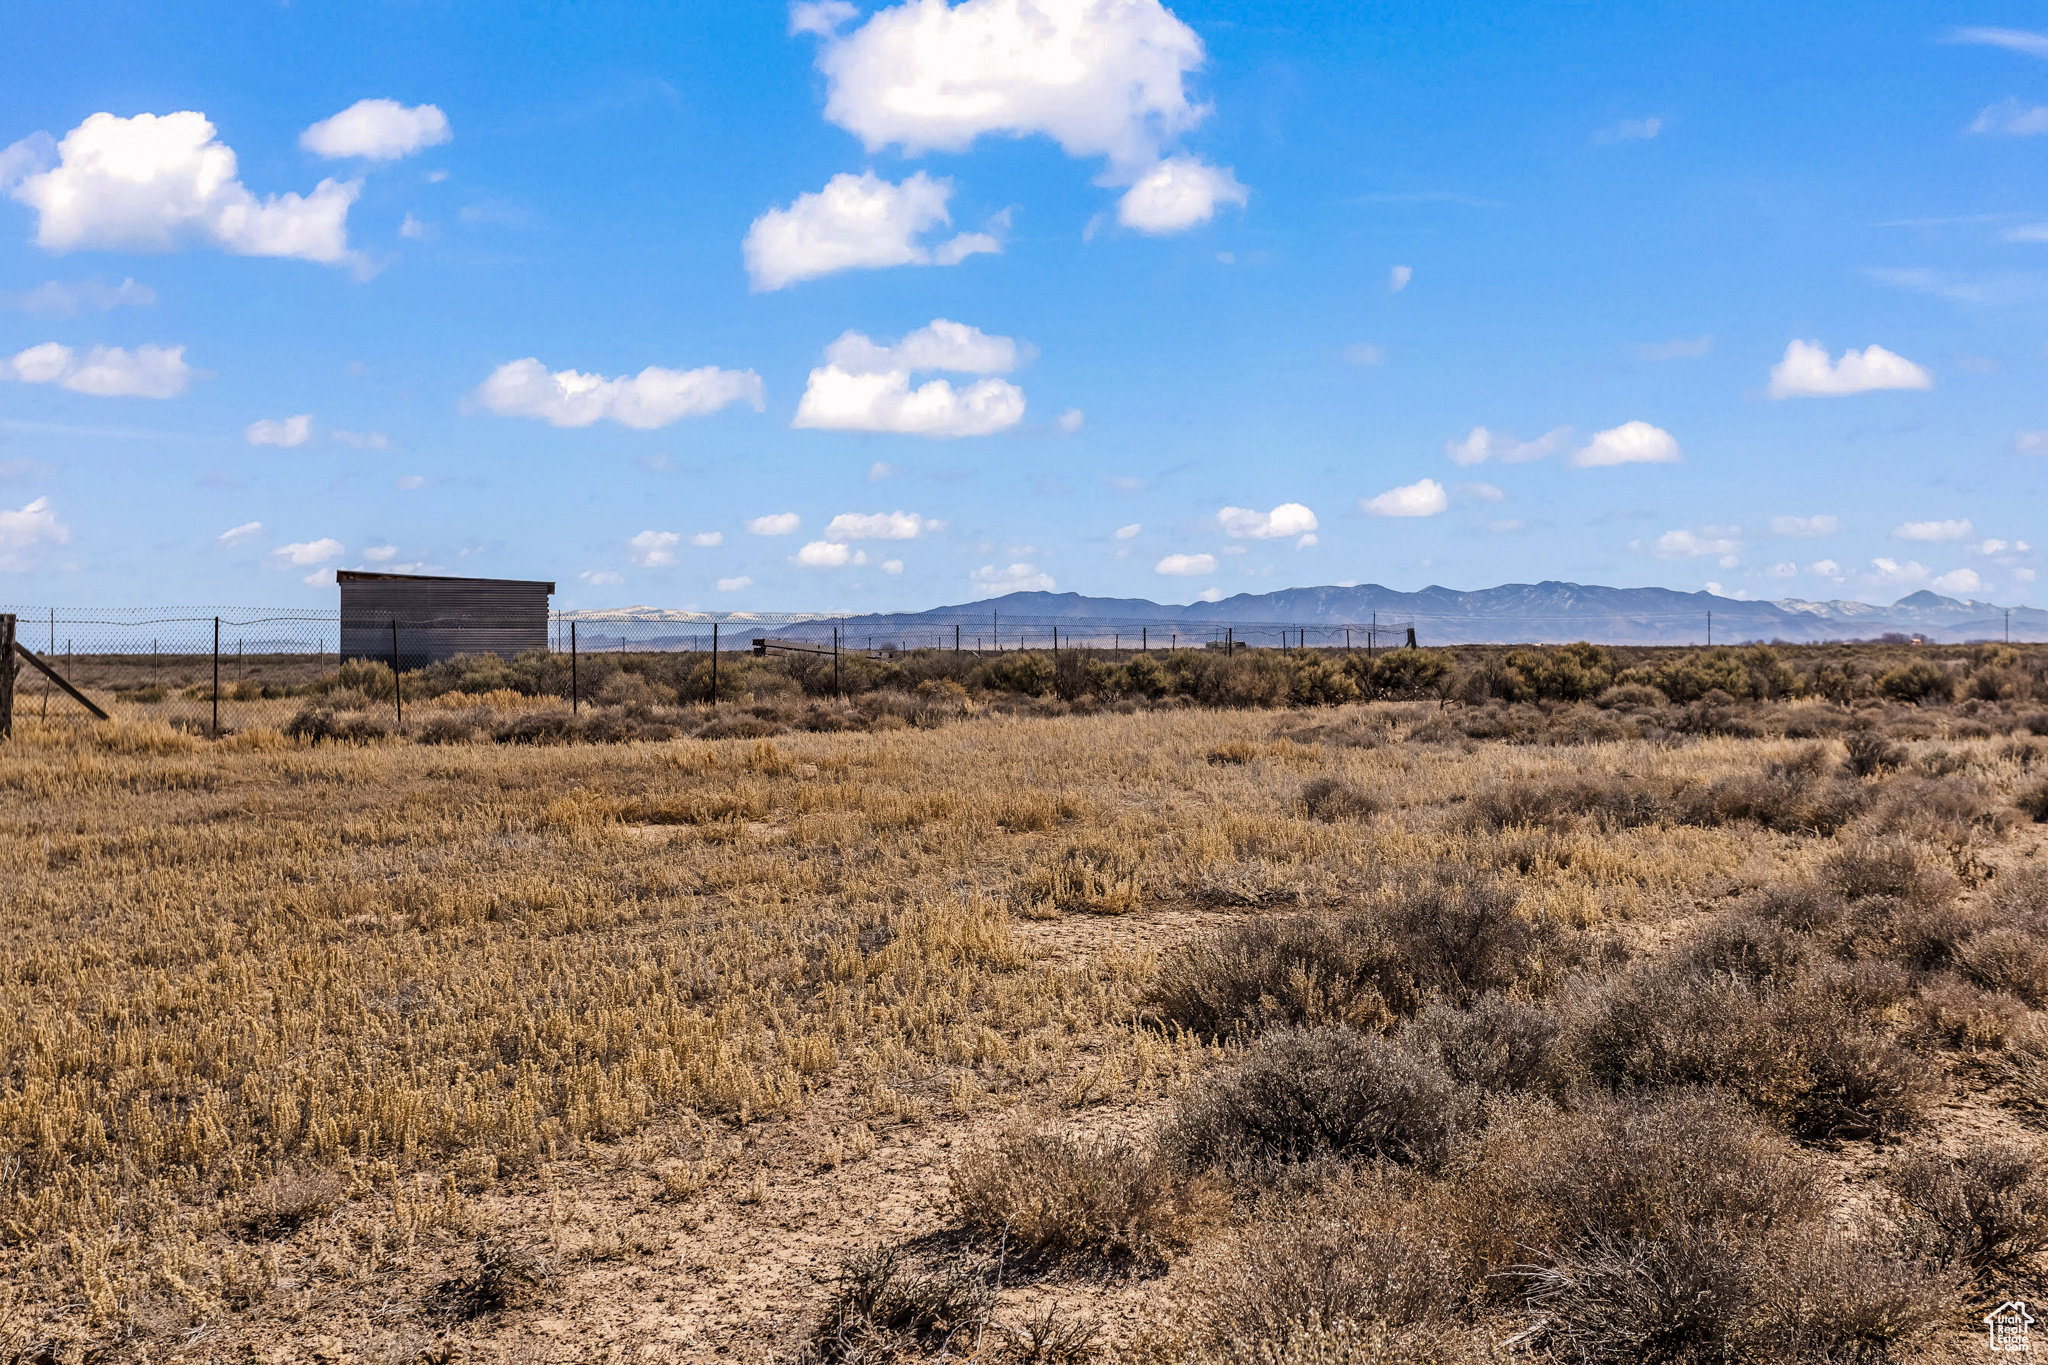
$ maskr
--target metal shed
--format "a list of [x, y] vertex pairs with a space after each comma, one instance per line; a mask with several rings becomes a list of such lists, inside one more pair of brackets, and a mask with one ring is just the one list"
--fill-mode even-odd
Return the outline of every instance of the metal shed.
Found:
[[394, 652], [393, 625], [400, 668], [413, 669], [460, 654], [494, 654], [507, 659], [520, 652], [548, 647], [549, 598], [555, 590], [554, 582], [447, 577], [339, 570], [341, 657], [390, 661]]

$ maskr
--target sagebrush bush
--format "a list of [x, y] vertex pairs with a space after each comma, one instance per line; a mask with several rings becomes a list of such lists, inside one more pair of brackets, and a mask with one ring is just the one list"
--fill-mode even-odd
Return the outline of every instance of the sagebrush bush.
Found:
[[1020, 1247], [1051, 1252], [1075, 1252], [1107, 1258], [1157, 1262], [1181, 1248], [1219, 1217], [1227, 1203], [1205, 1180], [1159, 1159], [1151, 1149], [1117, 1137], [1017, 1128], [971, 1148], [955, 1161], [951, 1179], [951, 1195], [966, 1225], [990, 1232], [1005, 1231]]
[[1905, 1227], [1918, 1253], [1939, 1265], [1962, 1267], [1979, 1276], [2009, 1270], [2048, 1249], [2048, 1169], [2036, 1151], [2004, 1144], [1980, 1144], [1953, 1158], [1927, 1152], [1895, 1162], [1884, 1174], [1885, 1185], [1901, 1200]]
[[1880, 734], [1870, 730], [1852, 731], [1844, 737], [1848, 771], [1857, 778], [1869, 778], [1896, 769], [1904, 760], [1903, 751]]
[[1161, 1147], [1186, 1168], [1200, 1170], [1221, 1166], [1243, 1173], [1266, 1172], [1287, 1164], [1329, 1156], [1429, 1165], [1442, 1159], [1452, 1134], [1467, 1120], [1468, 1102], [1440, 1065], [1379, 1036], [1339, 1026], [1268, 1031], [1236, 1064], [1203, 1077], [1190, 1088], [1162, 1130]]
[[1551, 1091], [1562, 1084], [1554, 1053], [1563, 1023], [1554, 1011], [1491, 991], [1463, 1010], [1437, 999], [1420, 1011], [1399, 1036], [1405, 1045], [1438, 1063], [1455, 1083], [1488, 1092]]
[[1278, 1026], [1343, 1024], [1362, 1029], [1384, 1027], [1392, 1021], [1396, 1008], [1410, 1005], [1403, 954], [1383, 926], [1358, 916], [1261, 917], [1210, 938], [1179, 944], [1167, 953], [1144, 1001], [1151, 1016], [1210, 1038], [1226, 1038]]
[[1321, 777], [1304, 784], [1299, 799], [1302, 808], [1313, 817], [1328, 822], [1369, 819], [1381, 809], [1381, 803], [1376, 797], [1353, 784], [1333, 777]]

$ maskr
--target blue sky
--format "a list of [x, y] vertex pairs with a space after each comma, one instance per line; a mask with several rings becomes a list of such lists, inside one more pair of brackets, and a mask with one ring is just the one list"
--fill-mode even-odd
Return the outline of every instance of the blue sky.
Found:
[[1329, 582], [1469, 588], [1543, 579], [1885, 602], [1921, 587], [2007, 604], [2035, 600], [2048, 481], [2048, 29], [2037, 11], [1916, 5], [1648, 7], [1159, 4], [1154, 0], [972, 0], [860, 6], [487, 6], [411, 3], [39, 7], [12, 17], [0, 134], [0, 601], [71, 605], [328, 604], [336, 567], [556, 579], [559, 605], [862, 610], [937, 605], [1029, 586], [1172, 601]]

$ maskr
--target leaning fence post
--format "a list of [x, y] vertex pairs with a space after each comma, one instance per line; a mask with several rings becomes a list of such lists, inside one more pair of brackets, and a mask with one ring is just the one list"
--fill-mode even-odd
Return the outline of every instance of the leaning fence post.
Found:
[[18, 666], [15, 657], [17, 618], [14, 614], [0, 614], [0, 740], [11, 738], [15, 689], [14, 684]]
[[394, 698], [396, 714], [396, 729], [402, 733], [403, 718], [402, 705], [402, 690], [400, 686], [400, 662], [398, 644], [398, 626], [395, 618], [390, 622], [391, 640], [391, 665], [394, 677]]
[[212, 712], [211, 733], [213, 738], [218, 739], [220, 734], [219, 708], [220, 638], [220, 619], [217, 615], [214, 619], [212, 666], [211, 708]]

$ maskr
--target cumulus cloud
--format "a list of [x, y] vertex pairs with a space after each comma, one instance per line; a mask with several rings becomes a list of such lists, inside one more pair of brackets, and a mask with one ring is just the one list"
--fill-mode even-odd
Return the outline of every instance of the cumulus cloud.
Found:
[[946, 523], [899, 510], [887, 513], [863, 514], [843, 513], [832, 518], [824, 533], [826, 539], [839, 542], [868, 539], [901, 540], [915, 539], [944, 528]]
[[749, 577], [743, 575], [739, 576], [717, 579], [715, 586], [717, 591], [724, 592], [737, 592], [753, 586], [753, 580]]
[[1120, 541], [1126, 541], [1134, 538], [1142, 532], [1142, 523], [1131, 523], [1117, 529], [1113, 534], [1113, 539]]
[[1812, 563], [1808, 567], [1808, 572], [1816, 576], [1840, 582], [1846, 575], [1838, 562], [1831, 559], [1823, 559]]
[[1372, 515], [1390, 517], [1425, 517], [1441, 513], [1448, 508], [1448, 497], [1442, 485], [1433, 479], [1425, 478], [1413, 484], [1394, 488], [1360, 501], [1361, 509]]
[[1412, 268], [1406, 265], [1396, 265], [1389, 271], [1389, 291], [1397, 293], [1405, 289], [1412, 279]]
[[709, 414], [737, 402], [747, 402], [758, 412], [765, 406], [765, 390], [760, 376], [752, 370], [735, 371], [709, 366], [683, 372], [650, 365], [634, 377], [611, 378], [568, 370], [550, 373], [537, 359], [529, 357], [500, 365], [475, 392], [475, 401], [497, 415], [542, 419], [559, 428], [581, 428], [606, 418], [633, 429], [656, 429], [686, 417]]
[[1167, 576], [1198, 576], [1214, 572], [1218, 564], [1215, 556], [1205, 553], [1192, 554], [1170, 554], [1160, 559], [1155, 565], [1155, 573]]
[[1831, 364], [1826, 349], [1819, 342], [1791, 341], [1781, 361], [1771, 371], [1767, 392], [1770, 398], [1845, 396], [1884, 390], [1923, 390], [1931, 388], [1934, 380], [1927, 370], [1875, 344], [1860, 352], [1852, 348]]
[[679, 534], [667, 531], [645, 530], [629, 538], [628, 543], [631, 561], [637, 566], [654, 568], [674, 566], [680, 560], [675, 548], [680, 542]]
[[283, 419], [259, 419], [245, 428], [245, 439], [250, 445], [295, 448], [306, 444], [311, 436], [311, 414], [300, 414]]
[[1483, 426], [1475, 426], [1463, 440], [1445, 441], [1444, 452], [1456, 465], [1469, 466], [1496, 459], [1503, 463], [1527, 462], [1543, 458], [1561, 449], [1570, 437], [1571, 429], [1567, 426], [1560, 426], [1531, 441], [1522, 442], [1509, 433], [1492, 431]]
[[1180, 232], [1212, 220], [1219, 204], [1233, 204], [1241, 208], [1247, 203], [1249, 191], [1235, 179], [1232, 169], [1212, 167], [1192, 157], [1181, 155], [1164, 159], [1138, 179], [1119, 201], [1117, 215], [1119, 223], [1152, 236]]
[[1317, 518], [1312, 510], [1299, 503], [1283, 503], [1266, 512], [1227, 506], [1221, 509], [1217, 519], [1226, 535], [1235, 539], [1274, 539], [1300, 537], [1319, 530]]
[[1916, 561], [1901, 562], [1888, 558], [1874, 558], [1871, 563], [1875, 571], [1874, 578], [1877, 583], [1883, 585], [1909, 585], [1925, 582], [1929, 575], [1928, 570]]
[[328, 159], [394, 160], [452, 139], [452, 132], [443, 110], [429, 103], [409, 108], [387, 98], [368, 98], [304, 130], [299, 140], [302, 148]]
[[373, 563], [388, 563], [396, 559], [399, 552], [397, 545], [387, 545], [367, 546], [363, 552], [363, 558], [367, 561]]
[[[820, 540], [807, 543], [792, 558], [792, 562], [804, 567], [839, 567], [855, 561], [856, 553], [843, 543]], [[862, 555], [860, 562], [865, 562]]]
[[346, 551], [341, 541], [330, 538], [323, 538], [315, 541], [289, 544], [280, 547], [272, 552], [273, 556], [290, 565], [302, 567], [322, 564], [339, 557]]
[[1015, 369], [1023, 352], [1014, 338], [986, 334], [974, 327], [939, 318], [890, 345], [880, 345], [861, 333], [848, 330], [826, 348], [826, 364], [811, 371], [792, 426], [797, 428], [883, 432], [940, 437], [986, 435], [1016, 425], [1023, 417], [1026, 400], [1021, 389], [1003, 380], [988, 377], [958, 390], [945, 379], [932, 379], [913, 389], [911, 378], [916, 371], [941, 370], [990, 375]]
[[1904, 523], [1894, 528], [1892, 534], [1901, 539], [1928, 542], [1938, 542], [1970, 539], [1976, 534], [1972, 522], [1966, 519], [1934, 520]]
[[33, 567], [43, 549], [68, 544], [70, 529], [61, 522], [48, 497], [40, 497], [15, 510], [0, 506], [0, 571], [23, 572]]
[[866, 475], [868, 481], [875, 482], [902, 475], [906, 471], [900, 466], [878, 460], [869, 466]]
[[1796, 576], [1798, 571], [1797, 563], [1790, 561], [1780, 561], [1769, 566], [1765, 571], [1769, 577], [1784, 579]]
[[[1742, 549], [1739, 527], [1707, 527], [1698, 532], [1683, 530], [1669, 531], [1658, 537], [1650, 548], [1657, 557], [1670, 559], [1694, 557], [1718, 556], [1727, 561]], [[1722, 567], [1734, 567], [1733, 562], [1725, 562]]]
[[1459, 484], [1454, 491], [1461, 497], [1473, 498], [1489, 502], [1503, 502], [1507, 496], [1503, 490], [1486, 482]]
[[1062, 433], [1072, 434], [1079, 431], [1085, 423], [1085, 412], [1077, 407], [1064, 411], [1056, 421]]
[[29, 348], [8, 359], [0, 359], [0, 380], [55, 384], [72, 391], [95, 396], [120, 396], [168, 399], [184, 392], [192, 373], [183, 358], [185, 348], [142, 345], [131, 352], [123, 348], [95, 346], [81, 357], [69, 347], [52, 342]]
[[1033, 0], [910, 0], [878, 11], [848, 34], [837, 28], [853, 16], [840, 9], [809, 6], [791, 19], [824, 39], [816, 63], [827, 79], [826, 118], [858, 136], [870, 152], [895, 143], [914, 155], [929, 150], [961, 151], [983, 134], [1051, 136], [1071, 157], [1107, 157], [1114, 172], [1134, 177], [1158, 159], [1163, 148], [1207, 113], [1188, 99], [1183, 78], [1203, 65], [1205, 51], [1198, 36], [1156, 0], [1117, 0], [1113, 3]]
[[2009, 97], [1983, 109], [1967, 129], [1968, 133], [2019, 136], [2048, 134], [2048, 106], [2026, 104], [2014, 98]]
[[[208, 243], [235, 254], [299, 258], [329, 264], [355, 262], [346, 242], [346, 216], [360, 189], [360, 181], [322, 180], [310, 194], [283, 193], [260, 200], [238, 180], [236, 154], [216, 138], [214, 125], [200, 112], [184, 111], [163, 115], [142, 114], [123, 119], [108, 113], [93, 114], [54, 145], [55, 164], [21, 178], [11, 189], [12, 197], [38, 211], [37, 243], [48, 250], [99, 249], [169, 251], [194, 242]], [[10, 155], [30, 144], [16, 143]]]
[[1983, 582], [1977, 573], [1967, 568], [1960, 568], [1933, 578], [1931, 586], [1937, 591], [1946, 594], [1964, 595], [1978, 591], [1983, 587]]
[[120, 284], [111, 286], [98, 277], [73, 283], [49, 281], [19, 294], [0, 294], [0, 303], [40, 317], [70, 318], [87, 309], [105, 312], [121, 306], [149, 306], [158, 300], [154, 290], [127, 277]]
[[1028, 562], [1015, 562], [1006, 566], [986, 565], [970, 572], [970, 581], [976, 588], [984, 590], [992, 595], [1013, 592], [1050, 592], [1056, 589], [1055, 579]]
[[754, 291], [773, 291], [801, 281], [849, 269], [873, 269], [904, 265], [955, 265], [975, 254], [1000, 252], [1001, 242], [990, 233], [963, 233], [933, 247], [916, 240], [935, 226], [951, 223], [947, 205], [953, 182], [918, 172], [897, 185], [868, 172], [835, 174], [821, 191], [802, 194], [787, 208], [771, 209], [753, 222], [743, 242], [743, 256]]
[[391, 442], [386, 434], [379, 432], [360, 432], [336, 428], [329, 433], [332, 439], [339, 443], [353, 448], [383, 451], [389, 449]]
[[1574, 454], [1570, 464], [1575, 468], [1606, 467], [1638, 463], [1674, 463], [1682, 461], [1683, 455], [1678, 442], [1669, 432], [1643, 421], [1633, 420], [1616, 427], [1596, 433], [1589, 443]]
[[1839, 520], [1835, 515], [1819, 514], [1811, 516], [1774, 516], [1769, 523], [1771, 532], [1776, 535], [1799, 537], [1820, 537], [1836, 534], [1839, 529]]
[[261, 521], [250, 521], [231, 528], [217, 536], [218, 543], [232, 546], [261, 535], [265, 529]]
[[791, 534], [798, 530], [801, 524], [800, 516], [793, 511], [759, 516], [742, 523], [747, 533], [758, 536], [778, 536]]
[[712, 531], [694, 534], [691, 538], [691, 545], [701, 548], [707, 548], [716, 547], [722, 544], [723, 538], [722, 532]]

